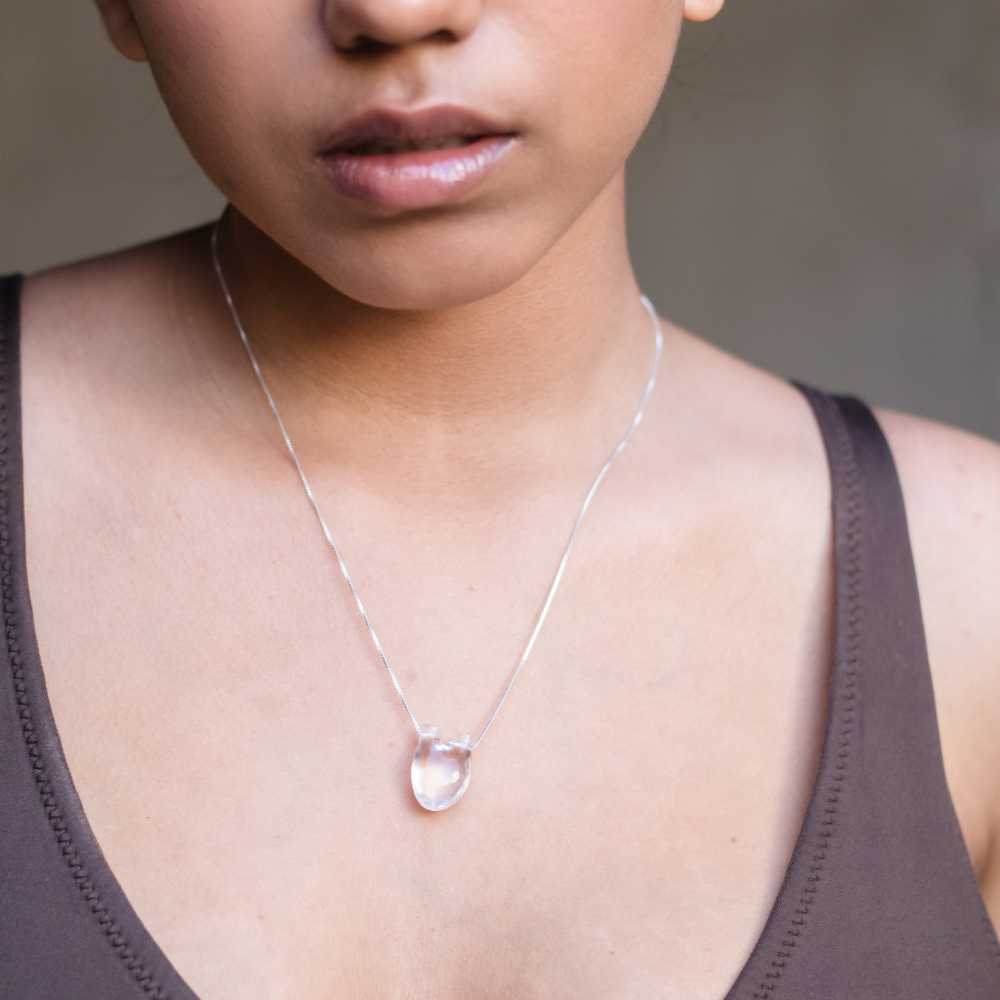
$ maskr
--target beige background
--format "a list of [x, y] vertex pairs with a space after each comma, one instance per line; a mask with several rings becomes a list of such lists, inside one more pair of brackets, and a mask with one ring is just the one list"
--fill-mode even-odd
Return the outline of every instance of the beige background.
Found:
[[[629, 162], [629, 227], [640, 282], [662, 313], [759, 365], [878, 403], [945, 420], [1000, 439], [1000, 2], [996, 0], [729, 0], [718, 20], [686, 25], [661, 105]], [[140, 241], [214, 217], [223, 202], [193, 162], [166, 114], [147, 69], [118, 57], [103, 38], [92, 0], [6, 2], [0, 50], [0, 271], [31, 270]]]

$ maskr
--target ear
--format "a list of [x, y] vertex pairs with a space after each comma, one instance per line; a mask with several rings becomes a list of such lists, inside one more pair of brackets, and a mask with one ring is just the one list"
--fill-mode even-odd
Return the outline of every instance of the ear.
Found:
[[111, 42], [120, 53], [132, 61], [141, 62], [147, 61], [147, 53], [128, 0], [95, 0], [107, 34]]
[[684, 18], [693, 21], [708, 21], [717, 15], [723, 7], [725, 0], [683, 0]]

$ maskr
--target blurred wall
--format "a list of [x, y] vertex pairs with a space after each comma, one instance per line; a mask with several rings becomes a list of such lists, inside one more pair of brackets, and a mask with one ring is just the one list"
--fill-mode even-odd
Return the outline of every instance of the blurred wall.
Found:
[[[664, 314], [756, 364], [885, 405], [941, 419], [1000, 439], [1000, 2], [996, 0], [878, 0], [730, 0], [718, 19], [686, 25], [660, 107], [629, 162], [629, 229], [639, 282]], [[92, 1], [7, 3], [0, 38], [0, 271], [28, 271], [123, 246], [195, 224], [217, 214], [224, 202], [189, 156], [161, 102], [147, 68], [121, 59], [104, 39]]]

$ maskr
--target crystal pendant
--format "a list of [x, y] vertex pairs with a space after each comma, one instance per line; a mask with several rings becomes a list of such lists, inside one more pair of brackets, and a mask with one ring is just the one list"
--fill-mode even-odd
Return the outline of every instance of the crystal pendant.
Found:
[[439, 738], [437, 726], [421, 727], [411, 766], [411, 782], [414, 794], [419, 804], [429, 811], [439, 811], [449, 808], [461, 798], [469, 783], [471, 768], [471, 757], [470, 736], [466, 735], [460, 740], [443, 741]]

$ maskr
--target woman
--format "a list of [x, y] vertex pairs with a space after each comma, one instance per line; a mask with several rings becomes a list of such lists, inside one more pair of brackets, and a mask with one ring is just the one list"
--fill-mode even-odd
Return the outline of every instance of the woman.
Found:
[[[624, 164], [657, 104], [684, 20], [712, 19], [723, 0], [638, 0], [625, 4], [467, 0], [329, 0], [321, 4], [100, 0], [106, 31], [122, 55], [148, 63], [182, 138], [229, 204], [218, 222], [4, 283], [1, 504], [7, 637], [0, 737], [3, 995], [16, 997], [297, 998], [882, 998], [983, 1000], [1000, 995], [1000, 860], [998, 619], [991, 586], [1000, 550], [1000, 449], [985, 437], [780, 378], [718, 349], [650, 308], [631, 270], [624, 225]], [[470, 149], [395, 153], [406, 138]]]

